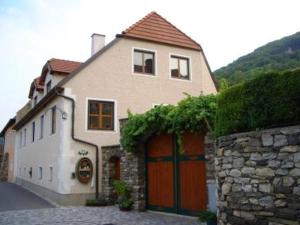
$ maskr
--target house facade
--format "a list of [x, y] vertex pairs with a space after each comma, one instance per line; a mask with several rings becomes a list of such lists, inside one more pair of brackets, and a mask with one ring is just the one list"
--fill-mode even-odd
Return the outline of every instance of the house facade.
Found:
[[[120, 120], [127, 118], [129, 109], [131, 113], [143, 113], [160, 104], [175, 104], [184, 98], [186, 93], [194, 96], [212, 94], [218, 91], [201, 46], [156, 13], [153, 12], [120, 34], [111, 42], [105, 46], [103, 35], [93, 34], [92, 39], [92, 56], [84, 63], [71, 62], [60, 60], [48, 61], [44, 67], [40, 77], [33, 81], [30, 93], [32, 108], [24, 117], [16, 122], [17, 182], [63, 205], [82, 204], [86, 198], [92, 198], [97, 191], [100, 196], [104, 194], [103, 184], [105, 171], [103, 166], [109, 159], [103, 154], [105, 146], [118, 146], [120, 141]], [[69, 68], [67, 72], [62, 71]]]
[[0, 180], [4, 180], [10, 182], [14, 182], [15, 180], [15, 165], [14, 161], [15, 155], [15, 131], [12, 129], [14, 125], [16, 120], [15, 118], [11, 118], [7, 123], [3, 129], [0, 134], [0, 137], [2, 137], [4, 141], [2, 156], [2, 160], [0, 160]]

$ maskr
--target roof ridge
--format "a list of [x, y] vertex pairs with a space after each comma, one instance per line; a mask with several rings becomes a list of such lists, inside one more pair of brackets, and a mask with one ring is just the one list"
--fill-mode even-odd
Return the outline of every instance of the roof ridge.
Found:
[[83, 63], [81, 62], [72, 60], [62, 59], [56, 58], [52, 58], [47, 61], [48, 62], [55, 60], [64, 61], [79, 63]]
[[[124, 37], [148, 40], [148, 41], [152, 41], [164, 44], [169, 44], [180, 47], [194, 49], [200, 51], [202, 50], [201, 46], [197, 42], [170, 22], [155, 11], [152, 11], [144, 17], [129, 27], [125, 30], [119, 35], [116, 37]], [[152, 34], [152, 38], [144, 36], [146, 32], [144, 28], [144, 35], [142, 29], [140, 32], [140, 26], [144, 26], [150, 30], [156, 30], [157, 28], [161, 29], [161, 35], [169, 38], [161, 39], [158, 37], [153, 37], [157, 34]], [[183, 37], [180, 39], [185, 39], [188, 43], [181, 43], [175, 40], [177, 36], [178, 37], [181, 36]], [[176, 37], [173, 36], [176, 34]]]
[[122, 34], [124, 34], [130, 31], [136, 26], [144, 21], [152, 15], [154, 14], [158, 14], [154, 11], [153, 11], [149, 13], [141, 19], [137, 21], [137, 22], [128, 27], [126, 30], [122, 31]]
[[195, 41], [188, 35], [184, 32], [182, 31], [166, 19], [162, 16], [156, 12], [153, 12], [164, 20], [170, 25], [177, 30], [183, 34], [193, 42], [201, 48], [200, 44], [199, 44]]

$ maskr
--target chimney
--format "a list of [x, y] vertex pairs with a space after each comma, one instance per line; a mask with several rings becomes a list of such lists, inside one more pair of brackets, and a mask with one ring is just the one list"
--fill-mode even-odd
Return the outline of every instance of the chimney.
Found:
[[98, 34], [94, 33], [95, 34], [92, 34], [91, 38], [92, 38], [91, 55], [93, 55], [100, 50], [105, 46], [105, 35]]

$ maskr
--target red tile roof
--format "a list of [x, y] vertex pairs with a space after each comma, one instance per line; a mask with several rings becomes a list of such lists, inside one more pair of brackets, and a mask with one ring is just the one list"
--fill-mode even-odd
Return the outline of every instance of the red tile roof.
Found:
[[51, 74], [66, 75], [67, 75], [71, 73], [78, 68], [81, 64], [80, 62], [65, 60], [53, 58], [47, 61], [47, 62], [44, 66], [42, 70], [42, 71], [39, 82], [40, 85], [43, 85], [45, 81], [46, 75], [49, 71]]
[[201, 50], [201, 46], [196, 42], [165, 19], [161, 16], [155, 12], [152, 12], [146, 16], [136, 23], [134, 24], [124, 31], [119, 36], [123, 37], [139, 39], [151, 41], [166, 44], [173, 45], [190, 49]]
[[33, 96], [34, 90], [36, 89], [38, 91], [43, 91], [44, 87], [44, 86], [40, 84], [40, 77], [36, 77], [38, 78], [35, 78], [31, 84], [29, 94], [29, 98], [32, 98]]
[[64, 73], [68, 74], [72, 72], [79, 67], [81, 63], [79, 62], [66, 60], [51, 58], [53, 59], [48, 60], [48, 63], [50, 68], [50, 72], [55, 73]]

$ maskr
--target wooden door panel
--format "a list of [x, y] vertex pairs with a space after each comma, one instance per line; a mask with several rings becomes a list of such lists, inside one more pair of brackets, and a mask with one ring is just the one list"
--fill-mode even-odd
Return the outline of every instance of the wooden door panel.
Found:
[[148, 143], [148, 146], [147, 151], [148, 157], [157, 157], [172, 156], [173, 154], [172, 140], [172, 136], [169, 134], [160, 134], [152, 137]]
[[206, 184], [205, 167], [205, 163], [202, 161], [181, 161], [180, 164], [180, 208], [186, 210], [190, 211], [194, 211], [205, 210], [207, 202]]
[[194, 134], [189, 132], [187, 132], [182, 135], [183, 140], [183, 146], [184, 154], [187, 155], [199, 155], [204, 154], [204, 135], [200, 134]]
[[173, 163], [171, 162], [148, 162], [148, 169], [147, 167], [148, 175], [148, 204], [154, 206], [166, 207], [171, 208], [174, 206], [174, 191], [173, 168]]

